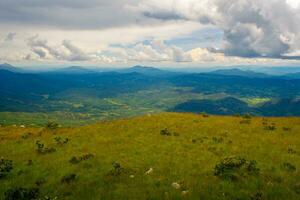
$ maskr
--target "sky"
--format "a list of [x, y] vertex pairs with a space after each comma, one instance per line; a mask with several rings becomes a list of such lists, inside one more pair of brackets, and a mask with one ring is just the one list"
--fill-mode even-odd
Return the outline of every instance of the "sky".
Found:
[[205, 66], [228, 65], [300, 65], [300, 0], [38, 0], [0, 0], [0, 63], [4, 62], [26, 66], [35, 65], [70, 65], [111, 66], [148, 65], [161, 66]]

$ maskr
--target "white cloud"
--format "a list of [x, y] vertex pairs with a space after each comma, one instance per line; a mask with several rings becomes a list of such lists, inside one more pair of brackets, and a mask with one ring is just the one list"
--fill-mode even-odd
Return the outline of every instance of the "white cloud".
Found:
[[[51, 0], [37, 1], [1, 0], [0, 5], [0, 59], [8, 62], [12, 61], [65, 62], [116, 63], [147, 63], [151, 62], [176, 64], [182, 62], [195, 63], [229, 63], [284, 62], [295, 62], [291, 60], [278, 61], [274, 59], [299, 59], [300, 43], [300, 28], [298, 24], [300, 20], [300, 13], [299, 0], [200, 0], [88, 0], [84, 1], [78, 0]], [[197, 38], [200, 31], [212, 26], [223, 34], [223, 41], [217, 40], [218, 44], [206, 42], [207, 48], [198, 44], [188, 45], [189, 49], [184, 49], [180, 44], [176, 44], [176, 39], [185, 36]], [[211, 50], [216, 47], [222, 47], [218, 52]], [[175, 41], [171, 45], [167, 42], [171, 40]]]
[[298, 42], [295, 40], [299, 38], [300, 32], [298, 24], [300, 20], [300, 9], [293, 8], [289, 5], [295, 5], [295, 1], [287, 3], [285, 0], [271, 0], [267, 1], [255, 0], [204, 0], [205, 1], [189, 0], [184, 1], [178, 0], [165, 0], [163, 4], [156, 0], [147, 0], [139, 4], [136, 9], [148, 17], [164, 21], [177, 20], [184, 20], [197, 21], [203, 24], [212, 24], [224, 31], [224, 50], [226, 54], [231, 56], [252, 57], [275, 57], [279, 58], [287, 53], [298, 50]]

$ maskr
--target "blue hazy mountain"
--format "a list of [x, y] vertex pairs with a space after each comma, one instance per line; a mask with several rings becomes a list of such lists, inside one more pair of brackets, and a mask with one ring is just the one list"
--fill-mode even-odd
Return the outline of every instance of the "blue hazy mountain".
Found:
[[143, 66], [132, 66], [134, 67], [118, 70], [116, 71], [119, 73], [138, 73], [143, 74], [149, 76], [165, 76], [178, 74], [179, 73], [165, 70], [163, 70], [153, 67]]
[[71, 67], [67, 67], [63, 68], [50, 71], [49, 73], [67, 74], [80, 74], [95, 73], [96, 71], [79, 66], [69, 66]]
[[2, 63], [4, 64], [0, 64], [0, 70], [6, 70], [12, 72], [21, 72], [19, 73], [26, 71], [20, 68], [14, 67], [14, 66], [7, 63]]
[[240, 76], [252, 78], [266, 78], [271, 76], [263, 73], [261, 73], [248, 70], [243, 70], [235, 68], [232, 69], [221, 69], [210, 72], [212, 74], [224, 75], [231, 76]]
[[[109, 109], [107, 104], [103, 105], [103, 99], [107, 98], [132, 97], [140, 91], [151, 94], [155, 91], [156, 96], [137, 96], [131, 101], [138, 102], [136, 109], [143, 109], [138, 107], [144, 104], [148, 106], [157, 106], [161, 109], [168, 110], [173, 107], [175, 111], [199, 112], [202, 111], [214, 114], [229, 114], [250, 112], [261, 115], [300, 115], [299, 104], [295, 99], [300, 95], [300, 79], [272, 76], [264, 76], [263, 74], [246, 71], [236, 70], [219, 71], [212, 73], [176, 73], [150, 67], [145, 67], [137, 66], [126, 69], [120, 69], [113, 72], [102, 72], [80, 67], [70, 67], [46, 73], [20, 73], [18, 68], [5, 64], [0, 71], [0, 111], [7, 111], [45, 112], [56, 111], [70, 111], [74, 110], [88, 113], [97, 110]], [[269, 104], [260, 105], [259, 108], [254, 109], [243, 101], [246, 98], [268, 98], [276, 101]], [[79, 110], [62, 103], [69, 101], [75, 102], [74, 104], [80, 104], [84, 99], [87, 102], [84, 109]], [[219, 94], [225, 94], [229, 99], [210, 99], [209, 96], [219, 96]], [[197, 95], [202, 95], [206, 96], [206, 100], [190, 100]], [[156, 102], [173, 102], [174, 105], [161, 104]], [[160, 95], [159, 91], [164, 91], [164, 95]], [[153, 99], [148, 102], [149, 97]], [[186, 102], [182, 101], [187, 98]]]

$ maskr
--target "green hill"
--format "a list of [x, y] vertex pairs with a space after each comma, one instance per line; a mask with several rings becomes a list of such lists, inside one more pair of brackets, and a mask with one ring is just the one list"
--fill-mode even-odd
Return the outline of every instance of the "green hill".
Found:
[[300, 199], [300, 139], [300, 118], [254, 118], [250, 116], [238, 117], [227, 117], [189, 114], [164, 113], [155, 115], [148, 115], [134, 118], [111, 121], [105, 121], [86, 126], [67, 128], [59, 128], [55, 123], [49, 123], [47, 127], [16, 127], [10, 126], [0, 127], [0, 199], [15, 199], [19, 195], [41, 199], [87, 200], [92, 199], [226, 199], [256, 199], [284, 199], [295, 200]]

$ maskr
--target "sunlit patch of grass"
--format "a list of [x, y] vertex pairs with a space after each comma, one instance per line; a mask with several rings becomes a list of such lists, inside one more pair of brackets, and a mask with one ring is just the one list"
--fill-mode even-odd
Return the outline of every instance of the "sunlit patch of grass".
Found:
[[271, 98], [264, 98], [260, 97], [257, 97], [253, 98], [242, 98], [242, 100], [246, 102], [248, 105], [253, 106], [258, 106], [264, 103], [271, 101]]

